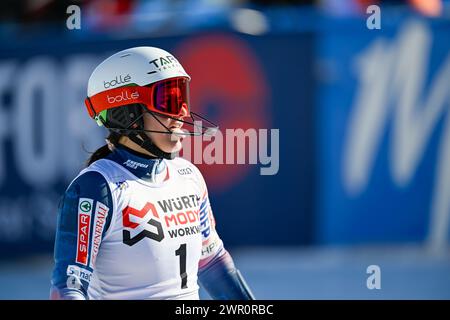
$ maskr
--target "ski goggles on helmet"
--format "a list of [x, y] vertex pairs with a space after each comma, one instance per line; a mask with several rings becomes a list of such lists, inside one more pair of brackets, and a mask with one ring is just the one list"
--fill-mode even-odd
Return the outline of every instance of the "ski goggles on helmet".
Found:
[[130, 104], [143, 104], [149, 111], [154, 112], [171, 117], [178, 117], [182, 115], [190, 116], [189, 89], [189, 79], [184, 77], [177, 77], [164, 80], [154, 83], [148, 86], [143, 86], [133, 85], [116, 88], [101, 92], [85, 99], [85, 104], [91, 118], [94, 118], [103, 111], [113, 108]]

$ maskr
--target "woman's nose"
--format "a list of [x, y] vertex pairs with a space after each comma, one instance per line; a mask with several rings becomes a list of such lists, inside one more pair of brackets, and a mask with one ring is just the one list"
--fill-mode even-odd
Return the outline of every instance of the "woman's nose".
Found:
[[181, 108], [180, 117], [183, 118], [188, 116], [189, 114], [189, 112], [188, 107], [186, 103], [183, 103]]

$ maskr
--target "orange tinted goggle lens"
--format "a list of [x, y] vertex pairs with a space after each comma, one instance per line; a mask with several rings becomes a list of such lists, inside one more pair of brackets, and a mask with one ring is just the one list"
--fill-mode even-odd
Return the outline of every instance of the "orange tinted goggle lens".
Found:
[[148, 109], [154, 109], [154, 111], [172, 115], [179, 115], [181, 112], [183, 107], [187, 108], [189, 113], [189, 91], [188, 80], [184, 78], [176, 78], [158, 82], [152, 85], [153, 89], [152, 100], [151, 107]]

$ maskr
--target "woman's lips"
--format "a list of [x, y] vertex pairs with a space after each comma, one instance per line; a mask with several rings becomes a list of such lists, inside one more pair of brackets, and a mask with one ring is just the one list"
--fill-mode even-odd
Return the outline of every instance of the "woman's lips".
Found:
[[182, 138], [184, 138], [186, 135], [184, 131], [182, 130], [180, 126], [173, 126], [169, 127], [169, 128], [172, 133], [176, 133], [176, 136]]

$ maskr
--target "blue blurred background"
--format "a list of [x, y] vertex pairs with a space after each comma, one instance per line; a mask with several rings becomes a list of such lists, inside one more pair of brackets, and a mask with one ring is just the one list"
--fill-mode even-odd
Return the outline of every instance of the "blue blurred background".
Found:
[[[280, 129], [279, 172], [271, 176], [260, 175], [260, 165], [199, 165], [207, 181], [220, 235], [259, 299], [450, 299], [450, 2], [438, 0], [379, 1], [357, 0], [275, 1], [215, 0], [1, 1], [0, 57], [0, 299], [48, 299], [57, 206], [63, 191], [83, 166], [90, 153], [103, 144], [107, 132], [88, 118], [83, 104], [88, 77], [97, 64], [112, 53], [132, 46], [157, 46], [174, 53], [191, 76], [191, 100], [194, 110], [204, 114], [224, 128]], [[65, 11], [74, 3], [81, 11], [81, 29], [68, 30], [66, 22], [71, 14]], [[367, 8], [374, 4], [380, 7], [381, 29], [369, 29]], [[380, 266], [381, 289], [367, 289], [370, 265]]]

